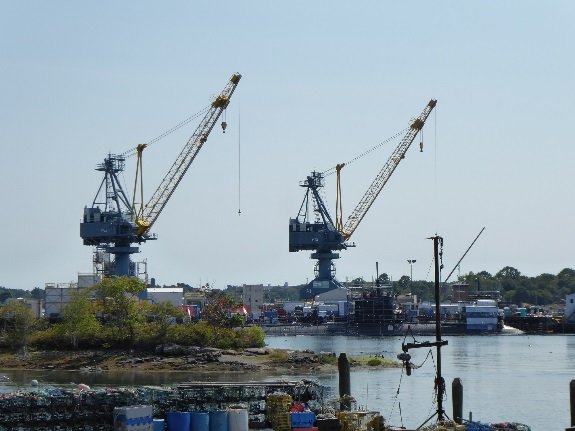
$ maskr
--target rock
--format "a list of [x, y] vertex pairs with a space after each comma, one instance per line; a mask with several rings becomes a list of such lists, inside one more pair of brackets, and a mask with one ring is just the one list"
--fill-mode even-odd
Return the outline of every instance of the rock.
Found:
[[265, 355], [269, 354], [269, 350], [265, 348], [246, 348], [248, 349], [244, 349], [244, 352], [257, 355]]

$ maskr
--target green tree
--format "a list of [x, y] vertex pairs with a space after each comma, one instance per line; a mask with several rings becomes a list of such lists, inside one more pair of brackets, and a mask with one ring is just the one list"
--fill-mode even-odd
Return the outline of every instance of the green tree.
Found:
[[531, 302], [531, 296], [529, 292], [525, 287], [521, 286], [516, 289], [514, 294], [512, 298], [514, 302], [518, 304], [527, 303]]
[[34, 287], [31, 292], [31, 297], [37, 299], [45, 299], [45, 290], [38, 287]]
[[202, 320], [215, 327], [232, 327], [232, 310], [238, 306], [231, 297], [225, 294], [218, 294], [213, 296], [202, 310]]
[[401, 293], [410, 291], [409, 290], [410, 284], [410, 277], [405, 275], [401, 277], [400, 278], [397, 283], [399, 289]]
[[567, 289], [571, 291], [575, 290], [575, 270], [567, 268], [561, 270], [557, 276], [558, 282], [559, 287]]
[[378, 280], [380, 284], [388, 284], [390, 283], [390, 279], [388, 275], [389, 274], [383, 273], [379, 275], [377, 280]]
[[63, 308], [63, 321], [61, 324], [61, 329], [65, 337], [69, 338], [71, 344], [73, 348], [78, 348], [81, 341], [91, 339], [101, 331], [101, 325], [96, 316], [96, 307], [92, 300], [88, 297], [88, 291], [82, 292], [74, 292], [72, 296], [72, 301]]
[[20, 349], [27, 355], [29, 345], [37, 320], [29, 306], [24, 302], [20, 300], [15, 300], [1, 307], [1, 314], [6, 322], [6, 335], [9, 345], [14, 349]]
[[123, 276], [106, 278], [99, 284], [93, 287], [99, 300], [103, 316], [105, 322], [114, 326], [120, 341], [127, 338], [130, 343], [133, 343], [135, 339], [135, 330], [137, 322], [143, 318], [142, 314], [138, 312], [138, 302], [137, 295], [146, 289], [142, 281], [134, 277]]
[[1, 290], [0, 293], [0, 303], [2, 303], [6, 302], [6, 300], [12, 297], [10, 291], [6, 290]]
[[517, 280], [521, 278], [522, 277], [520, 271], [515, 268], [509, 266], [505, 266], [505, 267], [496, 273], [495, 277], [499, 279], [506, 279]]
[[182, 309], [176, 307], [168, 302], [164, 302], [156, 304], [147, 304], [141, 308], [152, 322], [152, 324], [156, 331], [155, 335], [158, 342], [165, 342], [167, 337], [168, 329], [171, 326], [179, 319], [183, 318], [184, 314]]

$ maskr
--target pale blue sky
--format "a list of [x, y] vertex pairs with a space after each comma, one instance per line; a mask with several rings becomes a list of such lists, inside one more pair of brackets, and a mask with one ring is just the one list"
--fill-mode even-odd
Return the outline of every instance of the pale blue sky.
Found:
[[[375, 276], [375, 262], [394, 279], [410, 274], [407, 259], [415, 259], [413, 278], [431, 280], [432, 243], [424, 239], [437, 232], [445, 238], [445, 266], [448, 273], [483, 226], [487, 228], [462, 264], [461, 272], [486, 270], [494, 273], [508, 264], [531, 276], [573, 267], [573, 162], [575, 155], [572, 130], [575, 67], [573, 54], [575, 3], [568, 1], [452, 1], [276, 2], [264, 1], [83, 2], [57, 1], [0, 1], [0, 119], [3, 156], [0, 177], [3, 198], [0, 285], [12, 288], [44, 287], [44, 283], [75, 281], [78, 272], [91, 272], [91, 248], [82, 245], [78, 227], [84, 206], [91, 203], [101, 179], [95, 168], [109, 152], [120, 153], [153, 138], [209, 104], [235, 71], [243, 75], [227, 114], [228, 132], [214, 130], [154, 227], [160, 240], [142, 245], [138, 260], [147, 259], [149, 272], [160, 284], [212, 282], [217, 287], [245, 283], [297, 284], [313, 279], [313, 263], [306, 252], [288, 253], [288, 219], [296, 215], [304, 195], [299, 183], [312, 170], [325, 170], [350, 159], [406, 127], [432, 97], [439, 102], [424, 131], [424, 153], [414, 145], [352, 237], [358, 247], [342, 252], [337, 266], [339, 280]], [[343, 173], [344, 217], [350, 213], [398, 141], [346, 168]], [[144, 155], [145, 195], [150, 196], [198, 123], [150, 147]], [[241, 217], [238, 213], [238, 108], [241, 116]], [[335, 179], [329, 176], [324, 196], [331, 211], [335, 210]], [[125, 175], [130, 194], [136, 159], [129, 159]]]

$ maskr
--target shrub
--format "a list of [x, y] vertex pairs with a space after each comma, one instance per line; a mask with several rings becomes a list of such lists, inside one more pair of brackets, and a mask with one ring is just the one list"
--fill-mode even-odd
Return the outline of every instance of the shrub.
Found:
[[338, 363], [338, 359], [335, 355], [331, 354], [321, 353], [318, 355], [318, 359], [319, 363], [324, 364], [337, 365]]
[[367, 363], [368, 366], [380, 366], [382, 363], [381, 359], [377, 358], [372, 358], [368, 360]]
[[244, 348], [251, 347], [265, 347], [265, 334], [262, 328], [258, 326], [251, 326], [235, 332], [240, 338], [240, 344], [238, 347]]

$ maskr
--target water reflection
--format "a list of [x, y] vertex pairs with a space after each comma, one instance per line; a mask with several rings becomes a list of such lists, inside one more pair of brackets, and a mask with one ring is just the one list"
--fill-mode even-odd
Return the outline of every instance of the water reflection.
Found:
[[[269, 381], [275, 379], [267, 373], [250, 372], [249, 374], [241, 373], [230, 373], [163, 371], [146, 372], [138, 371], [113, 371], [91, 372], [69, 371], [44, 371], [40, 370], [28, 371], [20, 371], [6, 370], [0, 371], [1, 375], [6, 376], [7, 381], [0, 381], [0, 392], [9, 392], [19, 389], [33, 389], [52, 386], [73, 389], [80, 383], [86, 384], [91, 387], [140, 386], [168, 386], [191, 381], [226, 382]], [[30, 383], [35, 379], [40, 384], [36, 387]]]

